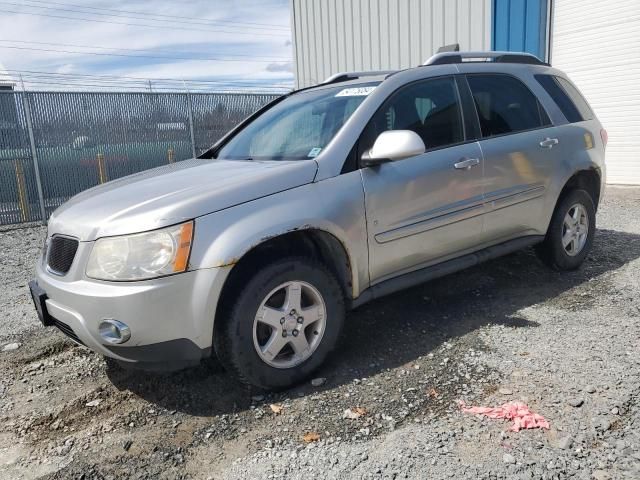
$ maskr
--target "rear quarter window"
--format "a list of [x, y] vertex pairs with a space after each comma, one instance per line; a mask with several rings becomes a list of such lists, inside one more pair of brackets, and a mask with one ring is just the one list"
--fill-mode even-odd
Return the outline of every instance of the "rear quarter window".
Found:
[[547, 92], [558, 106], [568, 121], [573, 123], [592, 119], [594, 115], [586, 100], [572, 83], [564, 78], [552, 75], [535, 75], [536, 79]]

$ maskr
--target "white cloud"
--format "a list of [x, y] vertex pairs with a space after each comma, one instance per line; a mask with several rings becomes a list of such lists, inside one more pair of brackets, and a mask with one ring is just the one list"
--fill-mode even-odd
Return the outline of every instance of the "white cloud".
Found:
[[293, 66], [292, 62], [286, 62], [284, 63], [271, 63], [266, 66], [266, 71], [271, 72], [292, 72], [293, 70]]
[[55, 73], [59, 73], [63, 74], [72, 73], [75, 71], [75, 65], [72, 63], [69, 63], [61, 65], [55, 70]]
[[[169, 77], [173, 78], [285, 83], [292, 85], [288, 0], [265, 1], [197, 0], [181, 2], [163, 0], [147, 1], [86, 1], [81, 5], [176, 17], [149, 17], [145, 19], [131, 18], [138, 15], [95, 10], [120, 16], [109, 17], [52, 10], [39, 9], [28, 0], [20, 7], [6, 6], [7, 10], [128, 23], [161, 25], [161, 28], [70, 20], [4, 12], [0, 17], [0, 61], [9, 70], [102, 75], [137, 76], [148, 78]], [[111, 50], [90, 48], [94, 46], [122, 49], [144, 49], [150, 51], [140, 52], [126, 50], [116, 51], [124, 55], [138, 55], [180, 57], [192, 57], [188, 60], [123, 57], [69, 53], [73, 51], [104, 53], [115, 53]], [[77, 7], [68, 7], [40, 2], [40, 5], [81, 10]], [[221, 21], [221, 25], [200, 25], [209, 20]], [[235, 61], [211, 61], [203, 58], [224, 58]], [[267, 24], [280, 26], [285, 28], [263, 27], [255, 24]], [[170, 22], [155, 22], [152, 18], [163, 18]], [[28, 49], [60, 50], [55, 53]], [[49, 44], [71, 44], [79, 46], [62, 46]], [[192, 17], [199, 20], [190, 20], [177, 17]]]

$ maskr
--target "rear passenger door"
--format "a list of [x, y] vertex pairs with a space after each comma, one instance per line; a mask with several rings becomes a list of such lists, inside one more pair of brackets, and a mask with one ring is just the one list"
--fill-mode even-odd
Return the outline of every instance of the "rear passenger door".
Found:
[[484, 160], [484, 186], [485, 212], [482, 237], [486, 241], [499, 241], [530, 234], [544, 234], [546, 229], [544, 207], [545, 197], [555, 165], [560, 162], [558, 145], [559, 141], [557, 128], [552, 126], [548, 116], [538, 99], [522, 81], [512, 75], [495, 73], [466, 74], [467, 80], [478, 116], [482, 138], [480, 142]]

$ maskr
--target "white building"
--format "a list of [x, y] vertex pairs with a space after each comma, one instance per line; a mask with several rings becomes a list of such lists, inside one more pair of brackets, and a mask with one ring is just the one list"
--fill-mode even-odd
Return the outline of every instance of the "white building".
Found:
[[475, 0], [290, 0], [294, 49], [296, 84], [301, 87], [318, 83], [336, 72], [408, 68], [421, 64], [441, 46], [458, 42], [463, 50], [499, 50], [526, 51], [534, 54], [566, 72], [583, 92], [609, 133], [607, 182], [617, 184], [640, 184], [640, 1], [635, 0]]
[[6, 70], [0, 62], [0, 90], [12, 90], [16, 87], [12, 77]]

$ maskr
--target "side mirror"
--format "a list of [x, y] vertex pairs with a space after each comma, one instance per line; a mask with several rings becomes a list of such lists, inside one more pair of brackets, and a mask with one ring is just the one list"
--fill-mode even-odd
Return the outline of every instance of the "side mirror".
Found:
[[418, 134], [410, 130], [390, 130], [384, 132], [379, 135], [370, 151], [364, 153], [361, 159], [361, 165], [366, 167], [378, 165], [382, 163], [399, 160], [422, 154], [427, 150], [424, 143]]

